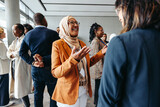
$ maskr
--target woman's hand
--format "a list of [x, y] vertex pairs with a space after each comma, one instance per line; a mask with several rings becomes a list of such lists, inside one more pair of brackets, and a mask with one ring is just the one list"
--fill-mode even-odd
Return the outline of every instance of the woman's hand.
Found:
[[105, 54], [107, 50], [107, 46], [105, 45], [102, 49], [102, 54]]
[[76, 52], [76, 48], [74, 47], [73, 47], [71, 55], [75, 60], [79, 61], [91, 51], [92, 50], [88, 47], [86, 46], [85, 45], [82, 49]]
[[13, 54], [9, 57], [12, 58], [10, 59], [15, 58]]

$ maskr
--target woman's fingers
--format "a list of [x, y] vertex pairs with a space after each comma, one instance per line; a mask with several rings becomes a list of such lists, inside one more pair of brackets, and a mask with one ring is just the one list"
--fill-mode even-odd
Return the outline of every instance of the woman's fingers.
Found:
[[85, 46], [85, 47], [82, 48], [79, 52], [79, 56], [83, 57], [82, 58], [87, 54], [90, 52], [90, 48]]
[[75, 45], [72, 50], [72, 53], [70, 54], [74, 54], [76, 50]]
[[82, 59], [85, 55], [89, 53], [91, 50], [89, 47], [85, 46], [82, 48], [82, 49], [77, 52], [76, 53], [76, 49], [75, 46], [72, 50], [71, 56], [77, 60], [78, 60]]

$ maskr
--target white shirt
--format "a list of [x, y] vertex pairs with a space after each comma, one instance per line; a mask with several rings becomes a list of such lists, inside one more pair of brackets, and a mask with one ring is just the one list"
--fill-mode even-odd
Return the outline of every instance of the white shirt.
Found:
[[7, 54], [7, 49], [5, 45], [1, 39], [0, 40], [0, 75], [7, 74], [9, 73], [9, 59], [7, 57], [6, 52]]

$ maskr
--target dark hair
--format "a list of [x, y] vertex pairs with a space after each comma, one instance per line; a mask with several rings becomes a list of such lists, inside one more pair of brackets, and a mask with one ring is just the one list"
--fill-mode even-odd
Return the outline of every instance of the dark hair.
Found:
[[29, 24], [23, 24], [24, 28], [25, 28], [29, 31], [33, 29], [33, 27]]
[[34, 22], [37, 24], [43, 24], [44, 15], [40, 13], [36, 13], [34, 16]]
[[158, 30], [160, 30], [160, 13], [159, 15], [160, 9], [160, 2], [157, 0], [116, 0], [115, 4], [115, 8], [118, 9], [122, 9], [123, 16], [124, 22], [124, 26], [121, 32], [122, 33], [126, 32], [133, 29], [140, 28], [144, 29], [149, 28], [154, 28]]
[[15, 24], [18, 29], [22, 31], [21, 35], [25, 34], [24, 33], [24, 26], [22, 24], [18, 23], [16, 24]]
[[91, 43], [95, 36], [96, 36], [95, 31], [96, 30], [97, 31], [99, 27], [100, 27], [102, 26], [96, 23], [93, 23], [95, 24], [91, 24], [93, 25], [91, 26], [89, 34], [90, 34], [89, 37], [89, 42]]
[[105, 32], [103, 35], [107, 35]]

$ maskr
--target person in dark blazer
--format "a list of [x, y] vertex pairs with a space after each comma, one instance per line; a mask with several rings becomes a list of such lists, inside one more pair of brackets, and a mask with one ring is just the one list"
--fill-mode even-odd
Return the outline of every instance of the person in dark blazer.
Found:
[[[34, 16], [34, 21], [36, 25], [34, 29], [27, 33], [23, 41], [21, 46], [20, 53], [19, 53], [23, 60], [25, 60], [27, 63], [32, 65], [32, 67], [31, 72], [34, 84], [34, 106], [37, 107], [43, 107], [43, 95], [45, 87], [46, 84], [47, 86], [49, 95], [51, 97], [54, 90], [54, 88], [56, 84], [56, 80], [51, 74], [51, 56], [52, 42], [59, 39], [59, 37], [56, 31], [51, 30], [47, 28], [47, 22], [44, 16], [40, 13], [36, 13]], [[50, 99], [50, 107], [56, 107], [56, 103], [54, 100]], [[29, 49], [31, 52], [31, 56], [27, 53], [28, 51]]]
[[102, 77], [101, 80], [99, 92], [98, 107], [160, 107], [160, 13], [159, 15], [160, 9], [160, 2], [157, 0], [116, 0], [116, 9], [123, 28], [120, 35], [113, 38], [109, 44], [108, 49], [106, 53]]

